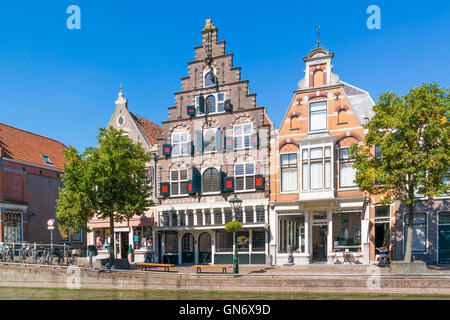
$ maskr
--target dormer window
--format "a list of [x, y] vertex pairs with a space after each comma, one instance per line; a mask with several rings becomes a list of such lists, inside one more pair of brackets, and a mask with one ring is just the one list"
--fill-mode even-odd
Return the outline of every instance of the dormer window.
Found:
[[45, 155], [42, 155], [42, 157], [45, 163], [49, 165], [53, 165], [52, 161], [50, 160], [49, 156]]

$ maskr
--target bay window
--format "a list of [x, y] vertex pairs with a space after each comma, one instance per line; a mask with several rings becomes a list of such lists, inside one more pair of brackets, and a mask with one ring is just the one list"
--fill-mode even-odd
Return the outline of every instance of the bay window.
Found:
[[297, 154], [293, 153], [294, 154], [283, 154], [280, 156], [281, 168], [281, 192], [293, 191], [297, 191], [297, 183], [298, 179], [297, 174], [298, 171], [297, 166]]
[[339, 187], [342, 188], [355, 187], [356, 185], [354, 181], [356, 176], [356, 169], [352, 166], [356, 162], [350, 156], [349, 148], [340, 148], [338, 152], [339, 152]]
[[327, 101], [319, 101], [317, 102], [311, 102], [309, 105], [309, 131], [322, 131], [327, 129]]
[[321, 147], [315, 147], [302, 149], [302, 190], [310, 190], [331, 189], [331, 184], [332, 171], [331, 164], [331, 146]]

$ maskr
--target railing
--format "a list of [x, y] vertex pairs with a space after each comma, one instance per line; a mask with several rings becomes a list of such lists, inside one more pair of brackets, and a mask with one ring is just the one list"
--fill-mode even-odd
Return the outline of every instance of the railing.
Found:
[[29, 264], [62, 265], [60, 266], [76, 265], [77, 259], [82, 255], [82, 251], [79, 249], [70, 247], [65, 244], [61, 245], [57, 244], [43, 244], [22, 242], [18, 243], [10, 242], [0, 242], [0, 262], [20, 263]]

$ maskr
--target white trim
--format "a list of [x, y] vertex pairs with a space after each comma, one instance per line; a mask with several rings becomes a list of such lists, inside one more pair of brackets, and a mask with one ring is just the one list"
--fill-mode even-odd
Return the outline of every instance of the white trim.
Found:
[[40, 168], [48, 169], [49, 170], [61, 172], [62, 172], [63, 174], [64, 170], [50, 167], [34, 164], [12, 159], [11, 158], [3, 157], [1, 157], [5, 160], [17, 163], [23, 164]]

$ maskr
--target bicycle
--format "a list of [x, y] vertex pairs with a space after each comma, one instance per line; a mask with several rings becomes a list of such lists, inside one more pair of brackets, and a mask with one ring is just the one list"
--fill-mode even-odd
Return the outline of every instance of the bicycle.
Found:
[[13, 262], [14, 260], [14, 254], [13, 249], [10, 245], [6, 243], [2, 243], [0, 249], [1, 261], [6, 262]]

